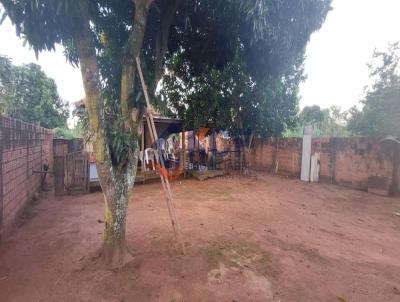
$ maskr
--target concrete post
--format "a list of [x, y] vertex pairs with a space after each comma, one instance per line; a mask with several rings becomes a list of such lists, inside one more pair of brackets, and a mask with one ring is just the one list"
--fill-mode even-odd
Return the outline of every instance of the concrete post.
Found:
[[311, 153], [312, 137], [312, 126], [309, 125], [304, 127], [303, 144], [302, 149], [302, 153], [301, 174], [301, 180], [304, 181], [309, 182], [310, 178]]

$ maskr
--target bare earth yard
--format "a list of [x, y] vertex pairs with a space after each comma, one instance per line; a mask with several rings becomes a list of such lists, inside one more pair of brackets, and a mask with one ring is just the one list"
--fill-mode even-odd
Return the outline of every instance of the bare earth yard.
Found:
[[54, 197], [52, 193], [42, 194], [40, 203], [32, 207], [25, 216], [22, 224], [0, 248], [0, 301], [119, 301], [161, 301], [165, 302], [220, 301], [234, 302], [253, 301], [369, 301], [400, 301], [400, 217], [394, 214], [400, 211], [400, 199], [379, 197], [372, 194], [324, 184], [306, 184], [295, 180], [260, 173], [257, 179], [239, 178], [221, 178], [207, 181], [185, 180], [172, 185], [188, 253], [183, 256], [174, 247], [174, 240], [160, 183], [137, 185], [129, 208], [127, 238], [134, 260], [120, 270], [110, 271], [103, 268], [98, 257], [102, 239], [103, 199], [101, 192], [82, 196]]

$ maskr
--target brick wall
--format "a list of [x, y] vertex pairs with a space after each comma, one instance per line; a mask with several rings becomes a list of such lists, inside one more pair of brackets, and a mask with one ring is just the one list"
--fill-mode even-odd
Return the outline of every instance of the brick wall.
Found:
[[275, 167], [275, 162], [278, 161], [278, 171], [286, 174], [299, 175], [301, 166], [301, 157], [302, 139], [298, 138], [289, 138], [285, 139], [270, 139], [265, 141], [261, 140], [255, 140], [255, 147], [252, 151], [250, 161], [253, 169], [260, 169], [273, 171]]
[[334, 166], [335, 178], [334, 178], [337, 183], [361, 189], [368, 189], [371, 184], [368, 179], [376, 178], [381, 179], [387, 183], [387, 188], [391, 184], [393, 173], [393, 157], [392, 148], [374, 139], [368, 138], [355, 138], [353, 139], [336, 139], [332, 141], [332, 149], [336, 150], [336, 156], [332, 164]]
[[50, 165], [50, 171], [53, 163], [53, 135], [52, 131], [44, 128], [6, 117], [0, 117], [0, 230], [6, 230], [10, 227], [16, 216], [21, 209], [33, 196], [40, 189], [41, 181], [41, 174], [33, 172], [43, 170], [42, 165], [46, 163]]
[[[393, 180], [394, 159], [395, 149], [390, 143], [383, 143], [376, 139], [368, 138], [314, 138], [312, 141], [312, 153], [316, 152], [320, 152], [320, 174], [321, 180], [360, 189], [367, 189], [375, 184], [373, 182], [380, 182], [380, 186], [385, 186], [389, 189], [390, 184], [395, 181], [399, 184], [397, 186], [400, 192], [400, 185], [399, 181]], [[301, 168], [302, 138], [283, 138], [279, 139], [261, 140], [256, 141], [250, 160], [253, 169], [257, 169], [273, 171], [278, 161], [278, 173], [289, 174], [297, 177], [300, 173]]]

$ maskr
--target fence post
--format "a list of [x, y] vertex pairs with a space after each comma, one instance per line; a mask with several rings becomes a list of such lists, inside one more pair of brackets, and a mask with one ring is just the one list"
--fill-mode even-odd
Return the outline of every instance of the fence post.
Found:
[[53, 162], [54, 170], [54, 180], [55, 194], [57, 195], [61, 195], [65, 194], [64, 179], [65, 157], [65, 150], [64, 141], [60, 139], [57, 139], [53, 140], [53, 150], [54, 164]]
[[308, 182], [310, 179], [311, 154], [312, 134], [312, 126], [305, 126], [304, 129], [303, 141], [302, 152], [301, 176], [301, 180], [304, 181]]

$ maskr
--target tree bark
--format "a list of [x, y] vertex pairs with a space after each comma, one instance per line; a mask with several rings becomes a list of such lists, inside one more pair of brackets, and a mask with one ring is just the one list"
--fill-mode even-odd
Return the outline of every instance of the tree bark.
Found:
[[134, 95], [136, 68], [136, 63], [135, 58], [139, 55], [142, 48], [146, 27], [148, 12], [153, 0], [133, 0], [135, 7], [134, 23], [132, 33], [125, 47], [122, 69], [121, 84], [121, 112], [126, 123], [130, 118], [129, 101]]
[[168, 49], [168, 42], [170, 31], [171, 26], [177, 9], [180, 2], [180, 0], [163, 0], [162, 3], [160, 21], [160, 26], [157, 34], [156, 43], [156, 52], [154, 72], [154, 77], [152, 90], [156, 90], [158, 82], [161, 80], [163, 74], [164, 60], [165, 55]]
[[116, 171], [111, 174], [112, 178], [112, 181], [102, 186], [105, 201], [105, 224], [103, 250], [103, 258], [107, 264], [112, 268], [123, 266], [131, 258], [128, 251], [125, 237], [126, 231], [126, 217], [128, 205], [132, 190], [137, 166], [137, 155], [130, 160], [133, 162], [133, 166], [121, 171]]
[[[101, 95], [100, 74], [98, 69], [96, 53], [92, 40], [92, 35], [89, 22], [87, 2], [83, 1], [79, 4], [78, 17], [74, 40], [79, 58], [83, 82], [86, 96], [85, 103], [89, 117], [89, 129], [92, 135], [92, 142], [96, 158], [96, 165], [102, 190], [104, 195], [105, 207], [105, 223], [103, 253], [103, 258], [109, 267], [121, 267], [127, 260], [127, 247], [125, 235], [126, 229], [126, 216], [128, 204], [132, 191], [137, 169], [138, 153], [138, 145], [128, 154], [129, 158], [128, 163], [124, 166], [113, 166], [109, 148], [109, 143], [105, 129], [106, 123], [104, 119], [104, 103]], [[133, 119], [129, 102], [134, 95], [136, 64], [135, 58], [140, 55], [145, 33], [148, 12], [153, 0], [132, 0], [135, 6], [135, 13], [132, 33], [125, 48], [121, 78], [121, 95], [120, 99], [121, 113], [125, 123], [125, 128], [120, 131], [130, 131], [134, 126], [137, 131], [141, 118]], [[162, 61], [167, 49], [167, 41], [169, 33], [169, 28], [172, 22], [178, 0], [173, 0], [171, 3], [164, 2], [167, 13], [160, 21], [162, 31], [157, 42], [157, 60], [155, 77], [159, 79], [162, 69]], [[167, 31], [162, 27], [167, 26]]]
[[240, 153], [240, 169], [242, 173], [244, 163], [246, 166], [246, 153], [250, 152], [248, 148], [247, 150], [246, 144], [244, 131], [244, 127], [240, 109], [240, 101], [237, 96], [231, 95], [231, 99], [236, 111], [236, 121], [237, 127], [240, 132], [241, 145], [243, 146], [243, 151], [242, 153], [242, 148], [240, 148], [241, 152]]
[[104, 109], [104, 103], [102, 99], [100, 87], [100, 79], [96, 56], [91, 34], [89, 21], [87, 17], [87, 8], [85, 4], [82, 4], [79, 14], [79, 19], [74, 37], [74, 41], [76, 45], [86, 97], [85, 98], [85, 103], [89, 117], [89, 130], [92, 135], [91, 141], [93, 145], [96, 158], [96, 166], [105, 202], [105, 223], [103, 253], [103, 258], [107, 266], [112, 268], [121, 266], [127, 261], [127, 249], [125, 236], [126, 224], [126, 215], [128, 203], [132, 190], [137, 168], [138, 150], [137, 146], [129, 155], [129, 160], [126, 166], [122, 167], [113, 167], [107, 137], [105, 132]]

